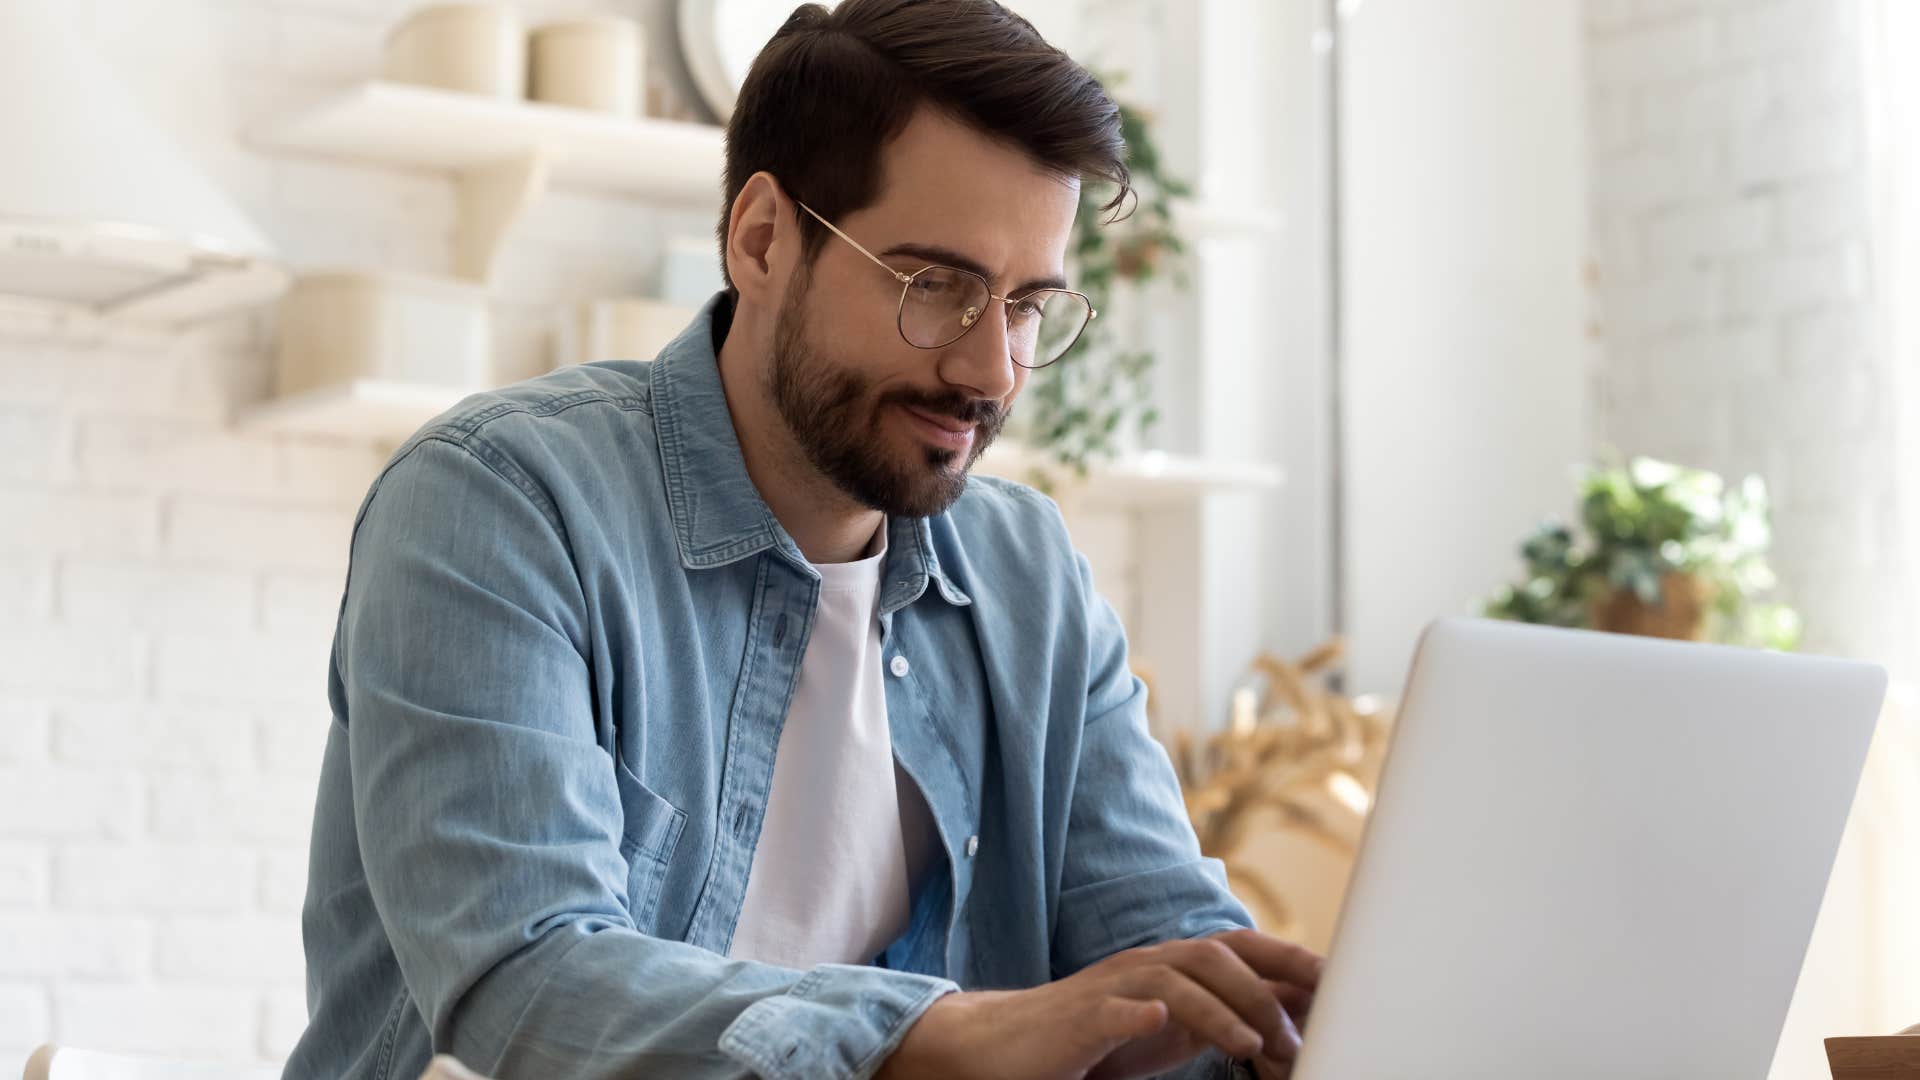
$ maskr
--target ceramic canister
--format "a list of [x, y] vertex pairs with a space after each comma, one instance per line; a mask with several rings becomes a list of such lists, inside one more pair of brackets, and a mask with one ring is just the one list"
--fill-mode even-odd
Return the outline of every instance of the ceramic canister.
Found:
[[554, 22], [535, 29], [530, 40], [530, 97], [537, 101], [605, 112], [628, 117], [640, 116], [644, 84], [642, 28], [635, 21], [615, 15]]
[[517, 9], [502, 3], [453, 3], [432, 5], [415, 11], [389, 31], [384, 49], [383, 72], [386, 79], [507, 100], [523, 99], [526, 87], [527, 37]]

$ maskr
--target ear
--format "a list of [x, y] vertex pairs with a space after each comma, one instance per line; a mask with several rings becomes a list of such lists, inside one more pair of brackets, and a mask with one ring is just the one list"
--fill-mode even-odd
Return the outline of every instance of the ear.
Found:
[[792, 216], [796, 208], [771, 174], [762, 170], [748, 179], [736, 197], [729, 212], [727, 239], [727, 264], [729, 276], [744, 300], [769, 307], [777, 302], [797, 248], [798, 236]]

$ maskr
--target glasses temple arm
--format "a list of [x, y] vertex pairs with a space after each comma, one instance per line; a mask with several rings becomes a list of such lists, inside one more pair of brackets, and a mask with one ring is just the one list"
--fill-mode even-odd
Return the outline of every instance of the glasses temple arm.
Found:
[[910, 280], [910, 276], [893, 269], [863, 246], [803, 202], [795, 200], [796, 204], [836, 235], [903, 284]]

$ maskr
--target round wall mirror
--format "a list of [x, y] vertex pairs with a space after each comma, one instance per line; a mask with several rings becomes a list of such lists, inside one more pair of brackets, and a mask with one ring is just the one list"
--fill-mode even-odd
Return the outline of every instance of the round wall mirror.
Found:
[[[799, 0], [678, 0], [678, 30], [684, 57], [697, 90], [721, 123], [725, 124], [754, 57], [799, 5]], [[836, 0], [824, 4], [831, 9]]]

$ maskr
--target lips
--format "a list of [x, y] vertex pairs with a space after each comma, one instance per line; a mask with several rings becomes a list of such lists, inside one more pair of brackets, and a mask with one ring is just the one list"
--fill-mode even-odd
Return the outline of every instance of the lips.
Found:
[[968, 433], [974, 428], [972, 424], [947, 416], [929, 413], [906, 406], [901, 406], [918, 418], [954, 434], [963, 434]]
[[966, 452], [972, 447], [974, 439], [974, 429], [972, 425], [949, 416], [928, 413], [901, 404], [900, 409], [920, 438], [926, 442], [944, 450]]

